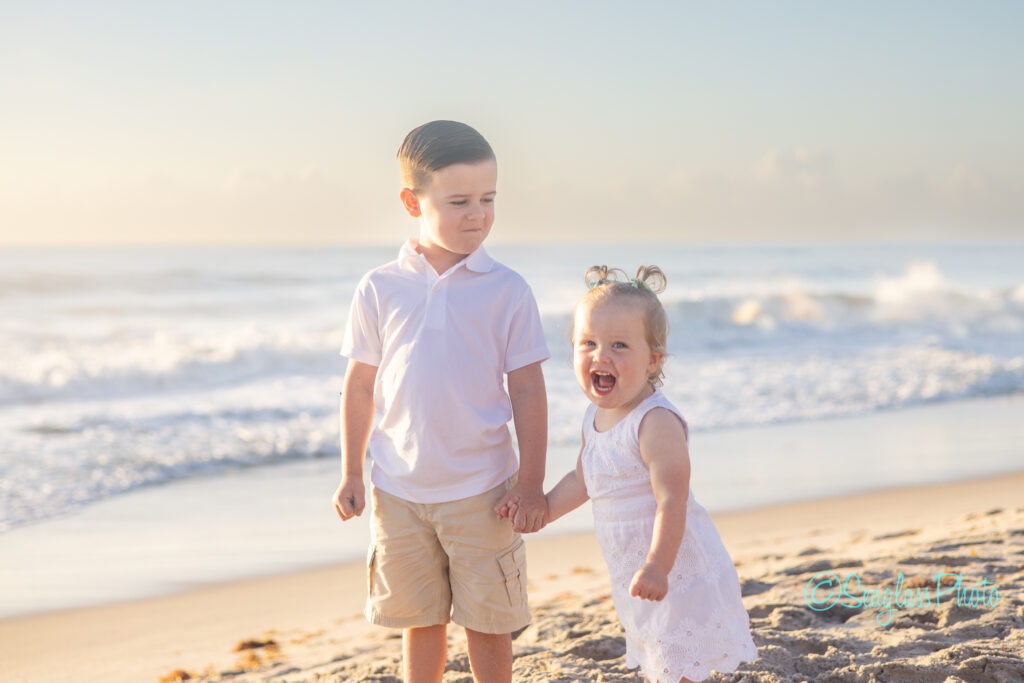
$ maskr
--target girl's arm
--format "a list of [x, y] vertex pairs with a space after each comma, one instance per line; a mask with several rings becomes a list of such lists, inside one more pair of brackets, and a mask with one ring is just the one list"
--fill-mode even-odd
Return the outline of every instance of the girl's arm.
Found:
[[548, 521], [553, 521], [577, 508], [588, 500], [589, 496], [584, 483], [581, 467], [581, 461], [579, 457], [575, 469], [566, 474], [553, 489], [546, 494], [548, 506]]
[[689, 487], [690, 467], [686, 434], [683, 424], [677, 416], [667, 409], [655, 408], [646, 415], [640, 425], [639, 434], [641, 456], [650, 470], [653, 491], [657, 505], [651, 546], [644, 566], [634, 574], [629, 593], [638, 598], [656, 601], [663, 599], [668, 592], [668, 575], [672, 568], [685, 531], [685, 518]]
[[[584, 483], [581, 464], [582, 446], [575, 469], [566, 474], [553, 489], [545, 495], [548, 509], [547, 521], [551, 522], [577, 508], [588, 500], [589, 496]], [[495, 508], [499, 518], [512, 518], [518, 510], [519, 498], [514, 497]]]

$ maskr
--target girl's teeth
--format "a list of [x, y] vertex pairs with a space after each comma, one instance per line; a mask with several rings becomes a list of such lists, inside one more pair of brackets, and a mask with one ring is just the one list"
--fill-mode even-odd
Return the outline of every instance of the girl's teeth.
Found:
[[613, 389], [616, 381], [613, 375], [596, 372], [592, 374], [592, 382], [596, 392], [602, 394], [609, 392]]

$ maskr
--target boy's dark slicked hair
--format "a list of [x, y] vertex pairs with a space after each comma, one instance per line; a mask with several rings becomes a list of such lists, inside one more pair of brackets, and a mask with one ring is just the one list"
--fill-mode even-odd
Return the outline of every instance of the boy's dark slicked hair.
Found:
[[467, 125], [456, 121], [440, 120], [424, 124], [412, 130], [406, 137], [399, 149], [398, 157], [403, 185], [419, 193], [429, 185], [432, 173], [451, 165], [459, 163], [472, 163], [496, 159], [492, 148], [479, 132]]

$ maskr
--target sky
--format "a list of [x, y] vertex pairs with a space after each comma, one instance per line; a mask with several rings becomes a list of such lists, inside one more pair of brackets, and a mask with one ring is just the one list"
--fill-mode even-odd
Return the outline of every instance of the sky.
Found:
[[736, 242], [1024, 240], [1024, 40], [1024, 2], [537, 2], [493, 3], [469, 2], [10, 2], [0, 0], [0, 245], [225, 243], [290, 244], [393, 243], [417, 232], [417, 224], [401, 210], [395, 153], [407, 131], [431, 119], [456, 119], [473, 125], [493, 144], [500, 166], [493, 240], [504, 242]]

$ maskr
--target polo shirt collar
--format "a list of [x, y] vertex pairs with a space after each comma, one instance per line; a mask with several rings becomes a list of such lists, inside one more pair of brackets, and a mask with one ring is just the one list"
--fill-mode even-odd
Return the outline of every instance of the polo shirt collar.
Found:
[[465, 266], [474, 272], [483, 273], [489, 272], [493, 267], [495, 262], [487, 253], [482, 244], [464, 259]]
[[[481, 245], [459, 262], [456, 266], [463, 265], [470, 270], [479, 273], [489, 272], [493, 267], [495, 262]], [[409, 238], [401, 247], [398, 258], [400, 265], [412, 265], [421, 261], [422, 256], [416, 249], [419, 241], [415, 238]], [[429, 266], [423, 258], [425, 265]]]

